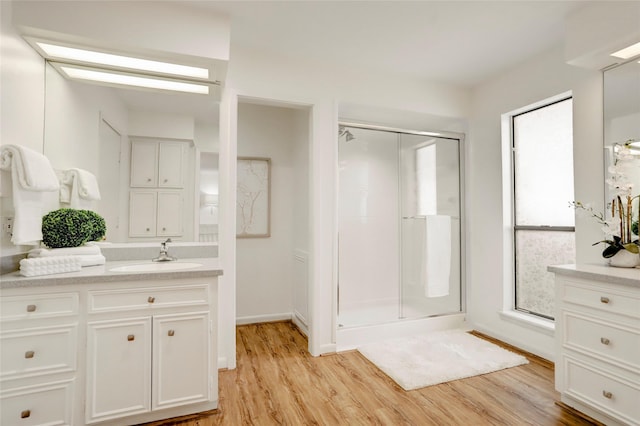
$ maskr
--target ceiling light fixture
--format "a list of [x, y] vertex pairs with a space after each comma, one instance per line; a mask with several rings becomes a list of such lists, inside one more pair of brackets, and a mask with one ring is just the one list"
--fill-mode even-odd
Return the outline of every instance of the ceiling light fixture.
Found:
[[182, 65], [113, 54], [91, 50], [71, 47], [36, 41], [35, 43], [45, 54], [47, 59], [62, 60], [68, 60], [105, 66], [161, 74], [166, 74], [177, 76], [190, 78], [209, 79], [209, 70], [205, 68]]
[[612, 56], [623, 59], [628, 59], [638, 55], [640, 55], [640, 42], [639, 42], [620, 50], [613, 53], [610, 55]]
[[142, 76], [112, 71], [59, 63], [50, 62], [51, 64], [68, 78], [117, 86], [137, 87], [201, 94], [209, 94], [209, 85], [191, 82], [186, 82], [147, 76]]

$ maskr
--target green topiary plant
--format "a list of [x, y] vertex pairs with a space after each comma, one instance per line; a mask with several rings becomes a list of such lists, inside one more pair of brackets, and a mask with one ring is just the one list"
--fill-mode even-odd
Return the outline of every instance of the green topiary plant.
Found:
[[43, 217], [42, 224], [43, 243], [49, 248], [77, 247], [89, 241], [94, 241], [103, 238], [106, 232], [106, 225], [104, 219], [96, 213], [88, 210], [82, 210], [63, 208], [51, 212]]

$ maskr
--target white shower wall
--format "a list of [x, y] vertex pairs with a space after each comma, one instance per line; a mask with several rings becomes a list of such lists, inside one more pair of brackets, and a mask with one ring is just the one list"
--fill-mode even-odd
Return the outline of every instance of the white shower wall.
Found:
[[341, 318], [349, 309], [363, 309], [383, 305], [392, 306], [388, 313], [397, 319], [399, 296], [399, 229], [398, 224], [399, 206], [397, 134], [351, 129], [349, 130], [357, 138], [350, 142], [341, 142], [340, 149], [339, 180], [339, 305]]

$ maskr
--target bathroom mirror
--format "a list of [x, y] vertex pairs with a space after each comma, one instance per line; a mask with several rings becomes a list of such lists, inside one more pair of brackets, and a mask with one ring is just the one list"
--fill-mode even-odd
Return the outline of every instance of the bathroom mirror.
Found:
[[[219, 103], [215, 97], [199, 95], [117, 88], [67, 80], [47, 63], [45, 77], [45, 95], [44, 152], [57, 172], [79, 167], [97, 176], [102, 200], [94, 201], [91, 208], [103, 216], [107, 223], [107, 241], [119, 243], [162, 241], [168, 237], [181, 242], [216, 242], [217, 226], [217, 174]], [[136, 183], [132, 176], [147, 172], [149, 167], [155, 168], [156, 176], [167, 169], [176, 170], [179, 182], [175, 184], [151, 183]], [[132, 144], [140, 146], [141, 156], [132, 155]], [[203, 231], [208, 235], [204, 239], [200, 236]]]
[[[605, 172], [613, 161], [613, 151], [616, 144], [621, 144], [630, 140], [639, 141], [631, 151], [638, 166], [630, 168], [629, 172], [634, 185], [633, 194], [637, 195], [640, 191], [640, 68], [639, 57], [635, 59], [604, 71], [604, 132], [605, 166]], [[612, 195], [607, 184], [605, 194], [605, 203], [611, 203]]]

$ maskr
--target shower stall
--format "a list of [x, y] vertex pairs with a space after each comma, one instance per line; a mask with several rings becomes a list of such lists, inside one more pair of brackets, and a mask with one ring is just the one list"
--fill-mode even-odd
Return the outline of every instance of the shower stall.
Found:
[[[338, 230], [338, 347], [349, 336], [354, 336], [353, 330], [381, 326], [388, 330], [395, 330], [390, 323], [403, 328], [410, 323], [419, 330], [424, 330], [425, 321], [454, 316], [463, 322], [462, 213], [462, 134], [412, 131], [352, 123], [340, 122], [338, 153], [339, 167]], [[450, 327], [441, 321], [437, 328]]]

